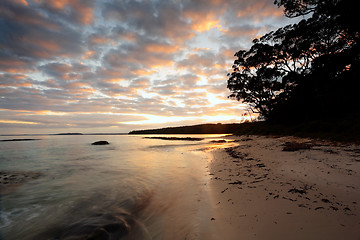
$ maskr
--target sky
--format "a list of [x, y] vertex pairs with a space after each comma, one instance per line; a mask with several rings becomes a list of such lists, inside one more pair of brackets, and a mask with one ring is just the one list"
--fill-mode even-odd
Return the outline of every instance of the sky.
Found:
[[252, 46], [252, 39], [290, 23], [290, 19], [284, 18], [282, 9], [273, 4], [273, 0], [137, 0], [0, 0], [0, 134], [21, 134], [70, 132], [93, 133], [124, 133], [134, 130], [211, 123], [225, 123], [242, 122], [250, 117], [242, 115], [247, 111], [247, 106], [235, 100], [228, 99], [227, 75], [231, 70], [235, 52]]

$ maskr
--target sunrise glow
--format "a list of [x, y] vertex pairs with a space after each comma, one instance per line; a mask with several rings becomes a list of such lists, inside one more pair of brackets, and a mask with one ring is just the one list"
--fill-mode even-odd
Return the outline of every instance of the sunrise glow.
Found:
[[219, 123], [242, 122], [250, 118], [243, 115], [246, 105], [228, 99], [227, 80], [226, 74], [231, 70], [235, 51], [249, 47], [253, 38], [284, 25], [287, 20], [281, 15], [281, 11], [270, 1], [259, 0], [255, 1], [165, 1], [160, 4], [156, 1], [78, 1], [4, 0], [1, 7], [2, 35], [0, 42], [0, 134], [23, 133], [46, 133], [70, 131], [83, 132], [126, 132], [137, 129], [208, 123]]

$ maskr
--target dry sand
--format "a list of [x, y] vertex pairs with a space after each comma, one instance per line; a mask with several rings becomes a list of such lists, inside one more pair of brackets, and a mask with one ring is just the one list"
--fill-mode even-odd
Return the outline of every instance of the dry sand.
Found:
[[210, 221], [210, 231], [213, 239], [328, 239], [349, 239], [360, 240], [360, 145], [342, 145], [329, 142], [290, 137], [277, 138], [271, 137], [250, 136], [234, 138], [238, 145], [230, 148], [219, 149], [212, 151], [213, 159], [209, 166], [211, 196], [214, 211]]

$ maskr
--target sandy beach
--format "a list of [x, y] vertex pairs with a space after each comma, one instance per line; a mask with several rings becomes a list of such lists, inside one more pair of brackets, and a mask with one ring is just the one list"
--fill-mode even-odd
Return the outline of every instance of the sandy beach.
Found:
[[292, 137], [272, 137], [250, 136], [248, 137], [229, 137], [236, 141], [237, 146], [212, 151], [213, 159], [209, 166], [211, 196], [214, 211], [211, 219], [209, 219], [213, 239], [355, 239], [360, 239], [360, 145], [343, 144]]

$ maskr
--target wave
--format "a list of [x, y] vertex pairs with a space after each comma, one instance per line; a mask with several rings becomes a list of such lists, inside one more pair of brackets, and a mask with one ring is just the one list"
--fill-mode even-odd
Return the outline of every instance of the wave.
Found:
[[[120, 199], [115, 199], [112, 201], [101, 201], [106, 194], [100, 194], [84, 201], [80, 202], [74, 207], [75, 211], [71, 210], [64, 216], [69, 219], [63, 219], [58, 222], [62, 223], [67, 223], [62, 226], [57, 225], [35, 236], [31, 239], [47, 239], [76, 240], [115, 239], [121, 239], [125, 238], [138, 239], [151, 239], [150, 235], [144, 224], [138, 220], [138, 216], [149, 206], [152, 196], [152, 192], [147, 192], [141, 196], [131, 199], [122, 200]], [[126, 211], [127, 205], [132, 205], [128, 211]], [[103, 202], [103, 206], [98, 206], [99, 202]], [[94, 211], [89, 211], [91, 208]]]

